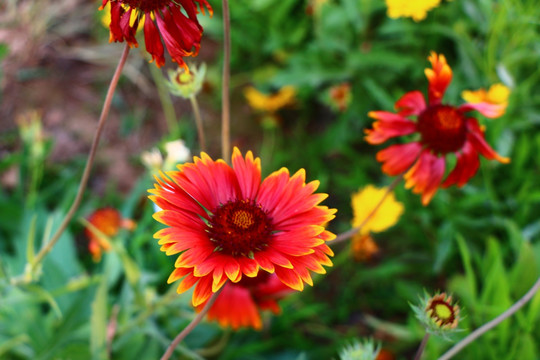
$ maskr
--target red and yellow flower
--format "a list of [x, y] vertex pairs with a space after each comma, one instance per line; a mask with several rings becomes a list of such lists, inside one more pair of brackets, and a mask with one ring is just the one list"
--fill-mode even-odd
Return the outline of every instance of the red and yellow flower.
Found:
[[85, 229], [85, 233], [89, 241], [89, 252], [91, 253], [93, 260], [97, 262], [100, 261], [102, 255], [102, 251], [108, 251], [112, 248], [109, 238], [117, 235], [121, 228], [132, 230], [136, 227], [136, 223], [129, 219], [123, 218], [119, 211], [110, 207], [105, 207], [95, 211], [88, 217], [87, 221], [88, 223]]
[[178, 1], [164, 0], [102, 0], [101, 10], [110, 2], [110, 42], [121, 42], [126, 41], [132, 47], [137, 47], [138, 43], [135, 36], [138, 26], [143, 23], [146, 49], [159, 68], [165, 64], [164, 50], [163, 43], [174, 62], [188, 69], [182, 57], [198, 55], [203, 29], [197, 18], [199, 11], [204, 14], [206, 6], [211, 16], [212, 10], [206, 0], [182, 0]]
[[[253, 278], [245, 277], [237, 283], [228, 283], [224, 285], [223, 289], [216, 299], [214, 303], [207, 313], [207, 319], [216, 321], [223, 327], [230, 327], [234, 330], [244, 327], [251, 327], [255, 329], [260, 330], [263, 324], [261, 314], [262, 310], [268, 310], [277, 315], [282, 311], [277, 301], [294, 291], [280, 281], [276, 275], [265, 272], [260, 272], [257, 277]], [[197, 307], [198, 312], [202, 310], [206, 304], [206, 300], [204, 303]]]
[[150, 197], [162, 210], [153, 216], [156, 220], [168, 226], [154, 234], [166, 255], [180, 254], [175, 263], [175, 269], [168, 279], [169, 283], [182, 279], [178, 286], [179, 294], [194, 286], [193, 306], [200, 305], [221, 288], [227, 280], [236, 284], [246, 277], [255, 278], [261, 269], [269, 273], [275, 273], [278, 279], [290, 288], [301, 291], [306, 283], [312, 285], [310, 271], [326, 273], [322, 265], [332, 266], [329, 256], [334, 255], [326, 243], [336, 236], [325, 229], [324, 224], [333, 219], [336, 210], [319, 205], [328, 195], [315, 192], [319, 184], [318, 180], [305, 184], [305, 172], [302, 168], [291, 177], [287, 169], [283, 168], [271, 174], [262, 181], [260, 159], [247, 152], [245, 159], [236, 147], [232, 157], [232, 167], [221, 159], [214, 161], [204, 152], [192, 162], [178, 166], [178, 171], [167, 172], [159, 177]]
[[[420, 139], [405, 144], [393, 145], [377, 153], [376, 159], [383, 164], [382, 171], [391, 176], [404, 174], [406, 188], [413, 188], [413, 192], [422, 195], [422, 203], [427, 206], [439, 187], [445, 188], [452, 185], [463, 186], [479, 169], [479, 154], [488, 159], [506, 163], [511, 160], [498, 154], [485, 142], [484, 131], [476, 119], [467, 113], [474, 110], [489, 118], [496, 118], [504, 114], [506, 103], [480, 102], [466, 103], [458, 107], [441, 103], [443, 96], [452, 79], [452, 72], [444, 56], [432, 52], [428, 59], [433, 67], [424, 70], [429, 83], [427, 104], [421, 91], [412, 91], [406, 94], [395, 103], [397, 113], [382, 111], [372, 111], [368, 115], [376, 120], [372, 129], [365, 130], [367, 141], [371, 144], [381, 144], [392, 138], [418, 133]], [[446, 156], [452, 153], [457, 157], [456, 165], [444, 180]], [[412, 121], [410, 117], [416, 117], [417, 121]]]

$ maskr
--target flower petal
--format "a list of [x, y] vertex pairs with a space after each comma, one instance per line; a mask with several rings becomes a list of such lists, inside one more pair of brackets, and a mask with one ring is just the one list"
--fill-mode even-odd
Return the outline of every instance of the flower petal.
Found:
[[416, 116], [423, 112], [426, 108], [424, 96], [421, 92], [416, 90], [409, 92], [404, 95], [395, 103], [395, 107], [399, 114], [404, 117], [409, 116]]
[[377, 161], [383, 162], [382, 171], [388, 175], [393, 176], [401, 174], [411, 167], [411, 166], [418, 157], [423, 146], [417, 142], [411, 142], [413, 143], [393, 145], [378, 152], [376, 156]]
[[467, 140], [464, 145], [460, 153], [456, 154], [457, 158], [457, 162], [455, 167], [445, 180], [442, 185], [443, 189], [455, 184], [459, 187], [464, 186], [476, 173], [479, 167], [479, 163], [478, 154], [474, 148], [469, 140]]
[[483, 131], [481, 129], [476, 119], [472, 118], [469, 118], [467, 124], [469, 130], [468, 134], [468, 138], [471, 144], [475, 149], [477, 151], [486, 158], [490, 160], [494, 159], [502, 163], [509, 163], [510, 159], [506, 157], [502, 157], [489, 146], [485, 140]]
[[439, 104], [448, 86], [452, 79], [453, 74], [451, 69], [447, 63], [445, 56], [441, 54], [438, 54], [432, 51], [427, 59], [431, 62], [432, 68], [425, 68], [425, 74], [429, 82], [429, 89], [428, 93], [429, 97], [429, 101], [431, 105]]
[[365, 129], [364, 131], [366, 135], [365, 140], [371, 144], [380, 144], [391, 138], [407, 135], [416, 132], [416, 124], [413, 122], [398, 114], [384, 111], [372, 111], [367, 114], [371, 117], [377, 119], [373, 124], [373, 129]]

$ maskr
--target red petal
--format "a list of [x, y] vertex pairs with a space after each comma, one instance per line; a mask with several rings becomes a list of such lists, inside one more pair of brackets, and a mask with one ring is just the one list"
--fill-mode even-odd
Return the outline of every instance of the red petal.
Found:
[[422, 148], [421, 144], [417, 142], [414, 142], [406, 144], [393, 145], [385, 149], [378, 152], [376, 156], [376, 160], [383, 163], [382, 170], [385, 173], [391, 176], [399, 175], [406, 171], [418, 157]]
[[293, 289], [298, 291], [302, 291], [304, 287], [303, 282], [299, 276], [294, 269], [287, 269], [280, 267], [276, 267], [276, 274], [281, 281], [286, 285]]
[[429, 101], [432, 105], [440, 103], [441, 100], [448, 86], [452, 79], [452, 70], [448, 65], [443, 54], [438, 54], [432, 51], [428, 59], [432, 65], [432, 69], [425, 69], [425, 74], [429, 82]]
[[402, 96], [395, 104], [396, 109], [401, 116], [414, 116], [418, 115], [426, 109], [426, 105], [425, 101], [424, 96], [420, 91], [411, 91]]
[[439, 157], [433, 154], [428, 150], [424, 150], [421, 154], [417, 161], [409, 171], [404, 176], [406, 181], [405, 186], [407, 188], [413, 188], [413, 193], [422, 194], [422, 201], [423, 205], [427, 205], [437, 190], [444, 174], [444, 157]]
[[197, 284], [193, 293], [192, 300], [193, 306], [197, 306], [201, 304], [207, 300], [212, 294], [212, 277], [208, 276], [200, 278]]
[[391, 138], [410, 134], [416, 131], [416, 124], [408, 119], [399, 114], [385, 111], [371, 111], [367, 115], [377, 120], [373, 124], [373, 129], [365, 129], [366, 136], [365, 140], [371, 144], [379, 144], [384, 142]]
[[483, 132], [479, 126], [477, 120], [473, 118], [468, 118], [467, 125], [469, 130], [468, 134], [468, 138], [472, 146], [481, 154], [486, 158], [492, 160], [494, 159], [502, 163], [509, 163], [510, 159], [506, 157], [502, 157], [489, 146], [485, 141]]
[[238, 148], [235, 147], [233, 151], [232, 160], [233, 167], [236, 174], [241, 192], [244, 199], [256, 199], [261, 183], [261, 167], [259, 158], [253, 159], [253, 155], [251, 151], [247, 152], [245, 159], [242, 156]]
[[154, 23], [151, 17], [151, 14], [147, 12], [145, 15], [144, 32], [146, 49], [148, 53], [152, 55], [152, 61], [155, 61], [157, 66], [160, 67], [165, 64], [164, 50], [162, 42], [160, 37], [159, 32]]
[[460, 153], [457, 153], [457, 162], [455, 167], [452, 171], [448, 176], [442, 185], [443, 188], [446, 188], [456, 183], [458, 187], [464, 186], [468, 181], [471, 178], [475, 175], [479, 167], [479, 162], [478, 155], [476, 151], [469, 141], [467, 140], [464, 145]]

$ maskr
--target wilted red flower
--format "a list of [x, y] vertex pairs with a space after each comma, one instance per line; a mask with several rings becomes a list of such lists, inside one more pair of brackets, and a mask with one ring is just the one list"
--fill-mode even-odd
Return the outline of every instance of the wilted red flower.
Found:
[[[391, 176], [405, 173], [406, 188], [413, 188], [413, 193], [422, 193], [422, 204], [427, 205], [440, 186], [445, 188], [455, 184], [461, 188], [477, 171], [479, 166], [479, 153], [490, 160], [494, 159], [502, 163], [509, 163], [509, 159], [498, 154], [486, 143], [483, 129], [475, 118], [469, 116], [468, 112], [475, 110], [489, 118], [495, 118], [503, 115], [507, 104], [497, 104], [486, 102], [466, 103], [458, 107], [441, 103], [442, 98], [452, 78], [452, 70], [448, 65], [444, 56], [432, 52], [428, 59], [433, 66], [424, 70], [429, 82], [428, 105], [420, 91], [412, 91], [406, 94], [395, 103], [397, 113], [382, 111], [372, 111], [368, 115], [376, 120], [372, 129], [365, 130], [367, 141], [372, 144], [381, 144], [391, 138], [416, 133], [420, 134], [420, 139], [406, 144], [393, 145], [377, 153], [376, 159], [383, 163], [382, 171]], [[442, 183], [445, 170], [445, 157], [452, 152], [457, 156], [456, 166]], [[408, 117], [417, 117], [417, 121], [413, 122]]]
[[[245, 277], [237, 283], [230, 283], [225, 284], [223, 289], [208, 312], [206, 317], [210, 320], [216, 320], [222, 327], [230, 327], [235, 330], [237, 330], [242, 327], [251, 327], [258, 330], [262, 328], [262, 321], [260, 312], [264, 310], [269, 310], [278, 315], [281, 311], [277, 301], [292, 292], [293, 290], [281, 282], [275, 274], [270, 274], [266, 272], [261, 272], [254, 278]], [[198, 311], [202, 310], [207, 301], [197, 307]]]
[[102, 0], [101, 11], [109, 1], [111, 6], [110, 41], [118, 41], [122, 43], [125, 39], [131, 47], [137, 47], [138, 43], [135, 35], [140, 22], [144, 25], [144, 33], [146, 49], [158, 67], [163, 66], [165, 62], [163, 42], [173, 61], [188, 69], [183, 60], [184, 56], [196, 56], [199, 50], [203, 29], [199, 23], [197, 17], [199, 10], [204, 14], [206, 6], [211, 16], [212, 10], [206, 0], [182, 0], [178, 1], [164, 0]]
[[170, 255], [181, 253], [175, 264], [176, 268], [169, 277], [169, 284], [183, 278], [178, 287], [179, 294], [196, 285], [193, 295], [193, 305], [198, 306], [208, 299], [213, 292], [217, 292], [227, 280], [237, 284], [243, 279], [243, 275], [252, 278], [257, 276], [260, 268], [269, 273], [275, 273], [284, 284], [296, 290], [303, 290], [304, 282], [313, 285], [309, 270], [319, 273], [326, 272], [321, 265], [332, 266], [329, 256], [334, 255], [325, 242], [333, 239], [335, 235], [325, 229], [323, 225], [334, 218], [335, 209], [319, 205], [328, 195], [315, 192], [319, 184], [318, 180], [305, 184], [305, 171], [301, 169], [291, 177], [288, 170], [284, 168], [271, 174], [261, 182], [261, 171], [260, 160], [249, 151], [244, 159], [236, 147], [232, 156], [232, 167], [220, 159], [214, 162], [206, 153], [201, 153], [201, 158], [195, 157], [194, 162], [177, 166], [179, 171], [166, 172], [150, 192], [155, 195], [149, 197], [163, 210], [155, 214], [154, 218], [168, 227], [157, 232], [154, 237], [160, 239], [161, 250]]
[[94, 261], [100, 261], [102, 253], [102, 251], [110, 251], [111, 245], [106, 237], [112, 237], [116, 235], [122, 227], [131, 231], [135, 226], [135, 224], [132, 220], [123, 218], [119, 212], [116, 209], [109, 207], [96, 210], [89, 216], [87, 220], [90, 225], [85, 228], [85, 233], [89, 240], [89, 250]]

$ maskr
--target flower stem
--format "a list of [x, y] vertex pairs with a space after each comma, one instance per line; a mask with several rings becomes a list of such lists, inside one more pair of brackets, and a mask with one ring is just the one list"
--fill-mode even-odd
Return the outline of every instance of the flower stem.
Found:
[[169, 359], [178, 345], [201, 321], [212, 306], [215, 301], [221, 292], [225, 285], [223, 285], [220, 290], [214, 293], [200, 312], [193, 319], [175, 338], [171, 343], [161, 358], [161, 360], [165, 360]]
[[230, 54], [231, 50], [230, 27], [230, 16], [228, 0], [222, 0], [223, 21], [224, 51], [223, 65], [222, 84], [222, 131], [221, 135], [222, 149], [222, 157], [226, 162], [229, 158], [230, 152], [230, 98], [229, 94], [230, 78]]
[[90, 173], [94, 160], [102, 131], [109, 113], [113, 96], [123, 68], [127, 59], [129, 52], [129, 45], [126, 44], [114, 74], [111, 80], [94, 136], [86, 164], [79, 186], [76, 196], [68, 212], [57, 230], [49, 241], [45, 243], [30, 265], [29, 270], [31, 275], [44, 258], [52, 249], [55, 245], [73, 217], [81, 202], [84, 192], [86, 188]]
[[360, 231], [365, 225], [376, 213], [382, 205], [387, 197], [399, 183], [403, 178], [402, 174], [391, 183], [386, 191], [380, 200], [377, 204], [369, 214], [358, 227], [355, 227], [345, 232], [340, 234], [332, 241], [328, 244], [334, 245], [342, 242], [348, 239]]
[[199, 107], [198, 102], [195, 95], [193, 95], [189, 97], [193, 110], [193, 111], [195, 118], [198, 135], [199, 139], [199, 143], [201, 151], [206, 152], [206, 144], [203, 125]]
[[426, 346], [430, 336], [431, 335], [427, 332], [426, 332], [419, 346], [415, 355], [414, 360], [420, 360]]
[[174, 130], [178, 129], [177, 119], [174, 107], [170, 96], [166, 86], [163, 74], [159, 68], [153, 64], [148, 63], [150, 72], [157, 90], [158, 95], [163, 111], [167, 126], [169, 132], [177, 132]]
[[524, 305], [530, 301], [540, 288], [540, 276], [535, 283], [525, 295], [504, 312], [492, 320], [474, 331], [455, 345], [440, 357], [438, 360], [448, 360], [479, 337], [496, 326], [503, 321], [511, 316], [524, 306]]

